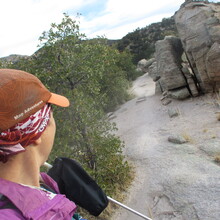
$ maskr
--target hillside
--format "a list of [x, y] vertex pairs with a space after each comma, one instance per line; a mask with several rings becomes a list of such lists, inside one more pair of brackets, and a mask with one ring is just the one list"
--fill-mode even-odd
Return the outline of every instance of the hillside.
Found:
[[129, 33], [125, 36], [118, 42], [117, 47], [120, 51], [127, 49], [134, 55], [134, 60], [133, 60], [135, 64], [140, 60], [144, 58], [147, 59], [152, 57], [154, 52], [155, 52], [155, 45], [156, 41], [164, 39], [165, 36], [172, 35], [177, 36], [177, 31], [174, 20], [174, 16], [170, 18], [164, 18], [161, 22], [153, 23], [151, 25], [144, 27], [146, 28], [137, 29], [133, 32]]
[[29, 57], [25, 55], [11, 54], [13, 55], [8, 55], [10, 56], [0, 58], [0, 62], [4, 64], [5, 62], [10, 63], [14, 63], [18, 62], [21, 58], [27, 58]]

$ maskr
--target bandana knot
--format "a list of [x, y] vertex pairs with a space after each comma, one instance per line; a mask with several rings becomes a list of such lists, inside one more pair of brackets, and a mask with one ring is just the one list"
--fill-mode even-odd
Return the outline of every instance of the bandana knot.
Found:
[[18, 142], [22, 139], [22, 136], [21, 131], [17, 130], [15, 131], [10, 131], [12, 132], [5, 131], [7, 132], [1, 132], [0, 135], [0, 145], [3, 145], [8, 143], [12, 144]]

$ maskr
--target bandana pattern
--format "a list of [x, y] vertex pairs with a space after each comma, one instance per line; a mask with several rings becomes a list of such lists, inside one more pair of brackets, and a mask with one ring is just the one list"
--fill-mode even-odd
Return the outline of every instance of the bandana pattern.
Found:
[[16, 125], [9, 129], [0, 133], [0, 161], [5, 162], [7, 162], [9, 156], [25, 151], [25, 147], [31, 144], [36, 140], [39, 138], [46, 128], [49, 122], [50, 118], [51, 106], [50, 104], [46, 104], [43, 108], [38, 111], [21, 122], [17, 123]]

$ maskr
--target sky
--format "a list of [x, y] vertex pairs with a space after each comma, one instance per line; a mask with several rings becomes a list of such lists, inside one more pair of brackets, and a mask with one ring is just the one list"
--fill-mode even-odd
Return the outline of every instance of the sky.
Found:
[[43, 32], [49, 30], [51, 26], [51, 23], [60, 23], [63, 17], [63, 13], [67, 13], [72, 19], [76, 19], [77, 14], [80, 14], [79, 20], [80, 22], [80, 32], [85, 34], [89, 38], [93, 38], [99, 36], [103, 36], [109, 39], [120, 39], [129, 33], [132, 32], [138, 28], [142, 28], [152, 23], [161, 21], [164, 18], [171, 17], [180, 7], [180, 5], [186, 0], [130, 0], [132, 1], [124, 0], [8, 0], [0, 2], [0, 57], [4, 57], [12, 54], [31, 55], [38, 49], [39, 39]]

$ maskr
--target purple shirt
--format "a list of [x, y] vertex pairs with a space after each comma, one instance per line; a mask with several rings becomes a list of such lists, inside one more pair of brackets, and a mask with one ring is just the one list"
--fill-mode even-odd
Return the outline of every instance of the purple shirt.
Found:
[[[6, 180], [0, 178], [0, 194], [5, 195], [6, 199], [0, 202], [0, 219], [3, 220], [50, 220], [68, 220], [72, 219], [72, 217], [76, 210], [76, 206], [73, 202], [68, 199], [63, 195], [59, 194], [59, 190], [57, 185], [55, 181], [45, 173], [41, 173], [42, 178], [45, 184], [54, 190], [55, 194], [49, 191], [35, 187], [31, 187], [16, 183]], [[7, 208], [7, 204], [9, 204], [11, 208]], [[14, 204], [15, 208], [12, 207]]]

